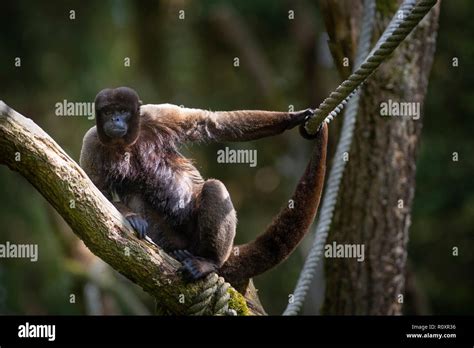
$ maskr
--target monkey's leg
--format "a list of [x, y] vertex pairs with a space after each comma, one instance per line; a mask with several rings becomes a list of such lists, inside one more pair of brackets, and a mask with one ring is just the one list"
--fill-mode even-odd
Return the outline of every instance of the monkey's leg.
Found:
[[221, 267], [229, 256], [232, 248], [235, 235], [236, 223], [236, 214], [228, 192], [224, 185], [218, 180], [210, 179], [205, 182], [197, 201], [196, 224], [196, 230], [191, 232], [192, 234], [189, 251], [176, 251], [174, 254], [176, 258], [182, 262], [185, 273], [187, 277], [193, 280], [199, 279]]

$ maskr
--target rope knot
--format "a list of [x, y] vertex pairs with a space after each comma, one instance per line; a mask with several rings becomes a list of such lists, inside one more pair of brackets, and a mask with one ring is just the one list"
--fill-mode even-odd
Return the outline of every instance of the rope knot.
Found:
[[193, 304], [189, 307], [188, 311], [190, 315], [236, 315], [235, 311], [229, 308], [229, 303], [230, 295], [228, 291], [230, 284], [225, 282], [224, 278], [220, 277], [215, 273], [210, 273], [205, 279], [201, 281], [201, 288], [199, 293], [193, 300]]

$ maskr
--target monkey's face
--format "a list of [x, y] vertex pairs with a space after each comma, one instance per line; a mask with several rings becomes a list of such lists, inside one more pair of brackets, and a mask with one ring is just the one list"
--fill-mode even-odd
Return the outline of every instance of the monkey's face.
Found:
[[132, 115], [132, 111], [124, 107], [126, 106], [116, 104], [118, 105], [110, 105], [104, 108], [103, 108], [101, 117], [104, 119], [103, 128], [106, 135], [111, 138], [121, 138], [127, 134], [128, 128], [128, 123]]
[[137, 93], [132, 89], [124, 87], [113, 89], [105, 89], [98, 93], [95, 100], [95, 105], [98, 135], [102, 143], [109, 145], [114, 145], [119, 144], [124, 145], [128, 145], [132, 143], [137, 139], [139, 131], [140, 103]]

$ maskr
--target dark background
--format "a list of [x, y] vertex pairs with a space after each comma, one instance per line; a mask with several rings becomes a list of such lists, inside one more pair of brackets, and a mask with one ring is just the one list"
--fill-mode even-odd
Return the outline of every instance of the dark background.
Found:
[[[31, 118], [53, 137], [77, 162], [83, 135], [95, 122], [84, 117], [59, 117], [55, 115], [55, 103], [64, 101], [92, 102], [99, 89], [124, 85], [136, 88], [144, 103], [170, 103], [213, 110], [256, 109], [288, 110], [290, 104], [299, 109], [315, 106], [341, 81], [329, 54], [318, 3], [314, 1], [16, 1], [2, 2], [0, 6], [0, 99], [19, 112]], [[408, 279], [412, 287], [404, 312], [422, 314], [472, 314], [474, 309], [474, 237], [474, 158], [473, 154], [474, 106], [473, 77], [474, 43], [473, 3], [468, 0], [442, 1], [438, 43], [423, 118], [424, 127], [417, 165], [417, 186], [410, 234]], [[85, 271], [93, 258], [73, 239], [70, 230], [35, 189], [22, 177], [0, 166], [0, 243], [38, 243], [40, 252], [38, 262], [0, 259], [0, 314], [89, 314], [84, 298], [90, 279]], [[220, 178], [229, 189], [239, 217], [237, 242], [249, 241], [261, 232], [289, 197], [305, 165], [311, 145], [300, 138], [295, 130], [277, 137], [243, 144], [213, 144], [185, 148], [184, 152], [194, 158], [203, 176]], [[268, 313], [279, 314], [283, 310], [292, 291], [311, 241], [309, 236], [287, 262], [255, 280], [260, 296]], [[217, 164], [216, 151], [225, 147], [258, 149], [258, 166]], [[102, 313], [135, 313], [130, 305], [122, 303], [110, 288], [101, 286]], [[138, 288], [117, 275], [116, 280], [151, 311], [152, 300]], [[452, 57], [459, 57], [459, 68], [452, 67]], [[459, 247], [459, 257], [451, 256], [453, 246]], [[295, 10], [295, 20], [288, 20], [288, 10]], [[14, 67], [14, 57], [21, 57], [21, 67]], [[459, 152], [459, 162], [452, 162], [452, 152]], [[130, 57], [131, 67], [124, 67], [124, 57]], [[178, 19], [180, 9], [185, 11], [185, 20]], [[240, 67], [233, 66], [235, 56], [240, 58]], [[70, 294], [76, 294], [76, 303], [70, 304]], [[76, 20], [70, 20], [70, 10], [75, 10]], [[318, 303], [308, 303], [306, 308], [314, 308]]]

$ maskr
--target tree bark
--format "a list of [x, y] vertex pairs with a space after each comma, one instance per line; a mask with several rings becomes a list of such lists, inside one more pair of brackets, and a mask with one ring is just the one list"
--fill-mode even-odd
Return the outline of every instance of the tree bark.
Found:
[[[434, 54], [439, 11], [439, 2], [384, 64], [369, 79], [363, 88], [354, 138], [341, 186], [328, 243], [364, 245], [365, 261], [359, 262], [354, 258], [329, 258], [325, 260], [327, 279], [327, 285], [323, 312], [327, 314], [353, 314], [386, 315], [401, 314], [404, 293], [408, 235], [415, 184], [416, 153], [423, 117], [417, 120], [407, 117], [384, 117], [380, 115], [382, 102], [419, 102], [421, 111], [426, 91]], [[399, 2], [392, 0], [378, 0], [373, 39], [378, 38], [392, 16]], [[342, 15], [350, 17], [354, 6], [362, 7], [361, 0], [351, 2]], [[345, 53], [351, 48], [344, 48]], [[335, 30], [328, 29], [329, 34]]]
[[[157, 300], [161, 310], [173, 315], [188, 314], [196, 298], [203, 290], [203, 282], [185, 283], [177, 272], [180, 264], [154, 245], [135, 237], [130, 225], [94, 185], [80, 167], [39, 127], [31, 120], [19, 114], [0, 101], [0, 163], [21, 174], [47, 199], [91, 251], [129, 279], [140, 286]], [[235, 310], [238, 315], [264, 314], [264, 310], [248, 288], [246, 299], [231, 287], [228, 292], [230, 296], [229, 309]], [[211, 303], [215, 302], [218, 298], [212, 298]], [[247, 301], [253, 306], [247, 307]]]

